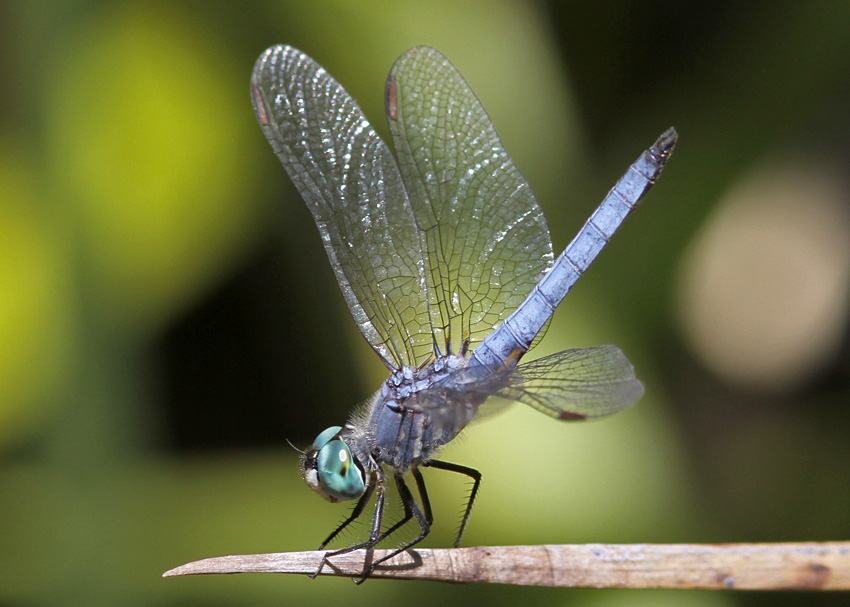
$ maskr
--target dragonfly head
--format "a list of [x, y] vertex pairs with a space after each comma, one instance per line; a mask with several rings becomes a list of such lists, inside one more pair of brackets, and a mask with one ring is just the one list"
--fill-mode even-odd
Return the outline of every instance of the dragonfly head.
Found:
[[302, 473], [308, 485], [318, 494], [332, 503], [356, 499], [364, 493], [365, 487], [363, 470], [352, 456], [349, 446], [340, 437], [341, 427], [333, 426], [320, 433], [313, 443], [312, 448], [304, 454], [301, 461]]

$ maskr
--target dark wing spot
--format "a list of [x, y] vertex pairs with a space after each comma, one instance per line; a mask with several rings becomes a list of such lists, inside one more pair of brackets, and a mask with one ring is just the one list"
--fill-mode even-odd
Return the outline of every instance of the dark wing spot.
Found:
[[256, 85], [252, 85], [251, 90], [252, 102], [257, 119], [263, 127], [270, 125], [269, 123], [265, 108], [264, 102], [259, 89]]
[[582, 421], [587, 419], [585, 415], [574, 413], [567, 411], [563, 411], [558, 415], [558, 419], [566, 421]]
[[386, 104], [388, 115], [391, 120], [397, 120], [396, 87], [396, 80], [394, 77], [390, 77], [387, 85], [386, 94]]

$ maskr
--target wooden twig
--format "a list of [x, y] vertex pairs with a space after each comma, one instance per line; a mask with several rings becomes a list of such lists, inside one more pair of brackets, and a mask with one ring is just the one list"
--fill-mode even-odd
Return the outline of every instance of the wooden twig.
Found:
[[[850, 542], [803, 543], [719, 544], [612, 544], [505, 546], [450, 549], [416, 549], [402, 554], [376, 569], [370, 578], [433, 580], [460, 583], [492, 583], [557, 587], [798, 590], [850, 590]], [[325, 552], [300, 552], [225, 556], [195, 561], [167, 571], [163, 577], [203, 574], [266, 573], [315, 574], [322, 563]], [[359, 577], [367, 564], [388, 552], [376, 549], [371, 555], [363, 550], [329, 558], [321, 569], [320, 575]]]

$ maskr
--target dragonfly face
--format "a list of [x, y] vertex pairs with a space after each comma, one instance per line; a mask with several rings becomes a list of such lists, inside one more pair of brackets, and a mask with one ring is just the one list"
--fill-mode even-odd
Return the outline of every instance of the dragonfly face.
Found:
[[[374, 494], [375, 512], [368, 540], [325, 556], [374, 546], [413, 519], [420, 528], [419, 535], [371, 567], [418, 543], [429, 533], [433, 519], [421, 469], [430, 467], [464, 474], [474, 480], [455, 545], [460, 543], [481, 478], [476, 470], [434, 459], [439, 448], [463, 430], [485, 401], [521, 402], [562, 421], [608, 416], [634, 404], [644, 391], [624, 353], [612, 346], [572, 349], [525, 363], [523, 357], [541, 337], [554, 310], [659, 175], [676, 142], [676, 132], [670, 128], [627, 171], [563, 253], [554, 260], [548, 226], [528, 184], [505, 151], [486, 112], [457, 70], [433, 48], [416, 47], [403, 54], [392, 67], [386, 89], [387, 114], [395, 150], [394, 156], [344, 88], [308, 56], [289, 46], [274, 46], [262, 54], [255, 66], [251, 83], [252, 102], [262, 130], [313, 215], [340, 288], [359, 329], [392, 374], [367, 407], [355, 413], [344, 427], [332, 427], [321, 433], [301, 462], [305, 478], [312, 488], [331, 502], [358, 499], [349, 517], [320, 545], [320, 550], [361, 514]], [[405, 511], [401, 521], [382, 528], [386, 473], [393, 477]], [[420, 499], [415, 499], [404, 478], [412, 475]]]
[[313, 443], [312, 449], [303, 455], [301, 464], [304, 477], [308, 485], [323, 498], [333, 503], [352, 500], [361, 497], [365, 491], [364, 472], [360, 464], [355, 461], [347, 444], [338, 438], [342, 427], [333, 426], [320, 433]]

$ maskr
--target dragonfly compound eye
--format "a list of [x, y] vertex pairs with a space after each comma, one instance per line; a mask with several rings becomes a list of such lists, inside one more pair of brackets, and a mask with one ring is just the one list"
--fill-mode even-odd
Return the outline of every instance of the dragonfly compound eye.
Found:
[[355, 499], [361, 496], [365, 489], [364, 477], [360, 468], [353, 459], [348, 445], [339, 439], [334, 439], [326, 442], [321, 446], [312, 462], [315, 468], [305, 470], [305, 478], [310, 486], [321, 496], [333, 503]]
[[331, 440], [337, 438], [342, 429], [340, 426], [331, 426], [324, 430], [317, 436], [312, 445], [312, 450], [319, 451]]

